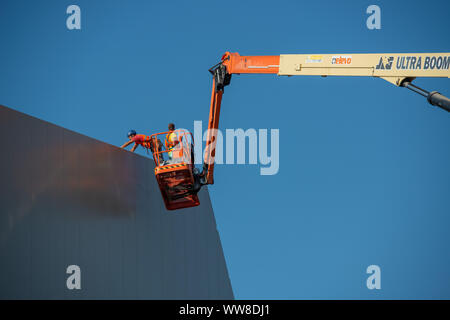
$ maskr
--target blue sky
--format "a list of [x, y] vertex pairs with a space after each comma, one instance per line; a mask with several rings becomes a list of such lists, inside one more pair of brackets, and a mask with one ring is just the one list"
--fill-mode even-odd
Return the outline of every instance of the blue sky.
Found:
[[[260, 176], [258, 165], [218, 165], [214, 183], [209, 189], [235, 295], [239, 299], [307, 299], [450, 298], [450, 195], [450, 114], [428, 104], [424, 98], [380, 79], [364, 78], [279, 77], [272, 75], [235, 75], [224, 96], [220, 128], [274, 128], [280, 130], [280, 170], [276, 176]], [[225, 51], [238, 52], [242, 55], [276, 55], [286, 53], [357, 53], [450, 52], [448, 12], [450, 1], [226, 1], [22, 1], [2, 1], [0, 7], [0, 103], [114, 145], [121, 145], [129, 128], [148, 133], [165, 130], [168, 122], [193, 130], [193, 120], [208, 120], [211, 79], [207, 69], [218, 61]], [[82, 17], [82, 30], [69, 31], [66, 27], [66, 8], [71, 4], [80, 5]], [[372, 264], [381, 266], [382, 290], [367, 290], [365, 269]], [[365, 9], [373, 3], [381, 7], [381, 30], [367, 30]], [[450, 95], [449, 79], [416, 79], [416, 85]]]

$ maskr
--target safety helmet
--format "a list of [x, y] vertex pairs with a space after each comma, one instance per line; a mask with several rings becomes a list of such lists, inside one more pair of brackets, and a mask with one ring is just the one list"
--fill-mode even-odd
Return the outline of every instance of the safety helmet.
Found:
[[131, 130], [127, 133], [127, 137], [129, 137], [135, 135], [136, 135], [136, 131], [135, 130]]

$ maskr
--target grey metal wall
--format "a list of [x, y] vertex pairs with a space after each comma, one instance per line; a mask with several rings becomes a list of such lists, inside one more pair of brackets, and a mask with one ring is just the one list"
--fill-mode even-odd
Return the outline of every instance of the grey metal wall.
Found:
[[[170, 212], [165, 210], [153, 173], [154, 165], [151, 160], [10, 109], [0, 105], [0, 129], [1, 145], [0, 170], [0, 299], [233, 299], [233, 294], [208, 192], [204, 188], [200, 193], [201, 206]], [[78, 265], [81, 269], [81, 290], [68, 290], [66, 284], [68, 265]]]

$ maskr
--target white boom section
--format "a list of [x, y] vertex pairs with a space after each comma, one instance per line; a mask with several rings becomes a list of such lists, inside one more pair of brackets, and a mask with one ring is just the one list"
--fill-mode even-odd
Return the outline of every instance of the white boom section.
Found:
[[450, 78], [450, 53], [415, 53], [393, 54], [388, 53], [384, 54], [286, 54], [280, 55], [279, 75], [283, 75], [292, 76], [297, 75], [342, 76], [370, 76], [382, 78], [398, 86], [402, 85], [403, 81], [410, 81], [417, 77], [439, 77]]

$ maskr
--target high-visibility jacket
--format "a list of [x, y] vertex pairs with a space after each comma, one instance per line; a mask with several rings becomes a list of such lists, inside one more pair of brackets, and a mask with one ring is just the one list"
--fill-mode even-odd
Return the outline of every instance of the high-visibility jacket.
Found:
[[150, 149], [152, 148], [150, 140], [150, 137], [142, 134], [136, 134], [132, 141], [138, 144], [139, 145], [143, 146], [145, 148]]
[[169, 150], [173, 149], [175, 145], [177, 145], [179, 141], [177, 139], [177, 135], [173, 130], [166, 135], [165, 144], [167, 149]]
[[176, 159], [180, 160], [179, 159], [183, 157], [183, 152], [182, 148], [176, 148], [176, 147], [179, 143], [177, 135], [174, 131], [170, 131], [166, 136], [165, 142], [166, 148], [168, 151], [168, 157], [173, 160]]

